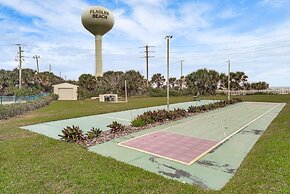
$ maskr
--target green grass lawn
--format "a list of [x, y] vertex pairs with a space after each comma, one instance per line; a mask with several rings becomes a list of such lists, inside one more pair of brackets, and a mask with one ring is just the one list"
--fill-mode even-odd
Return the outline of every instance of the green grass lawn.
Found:
[[[166, 104], [166, 98], [158, 98], [141, 97], [129, 99], [129, 103], [113, 104], [100, 103], [92, 100], [78, 101], [57, 101], [42, 109], [11, 119], [0, 122], [0, 193], [118, 193], [201, 193], [212, 192], [193, 185], [183, 184], [127, 164], [89, 152], [81, 146], [56, 140], [17, 128], [20, 126], [53, 120], [62, 119], [142, 107]], [[250, 101], [279, 102], [288, 103], [261, 137], [243, 162], [236, 174], [220, 192], [231, 193], [263, 193], [267, 192], [286, 193], [289, 188], [289, 179], [290, 121], [290, 95], [255, 95], [251, 96], [242, 96], [243, 100]], [[189, 101], [192, 97], [173, 97], [170, 102], [178, 102]], [[225, 96], [211, 97], [217, 99], [225, 98]]]

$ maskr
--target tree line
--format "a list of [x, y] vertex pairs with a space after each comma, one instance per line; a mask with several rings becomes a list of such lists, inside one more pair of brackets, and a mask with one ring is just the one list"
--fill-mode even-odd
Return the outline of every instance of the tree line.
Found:
[[[124, 95], [125, 87], [125, 79], [127, 83], [128, 96], [144, 95], [159, 96], [166, 96], [166, 79], [162, 74], [158, 73], [153, 75], [149, 82], [149, 87], [147, 87], [147, 83], [145, 77], [139, 72], [134, 70], [130, 70], [125, 72], [119, 71], [109, 71], [104, 73], [102, 77], [96, 77], [90, 74], [81, 74], [77, 82], [69, 80], [65, 82], [79, 85], [79, 98], [82, 99], [98, 96], [98, 94], [111, 93], [116, 93], [120, 95]], [[15, 95], [30, 95], [43, 92], [52, 92], [52, 85], [64, 82], [62, 78], [48, 72], [43, 72], [37, 73], [36, 71], [29, 69], [22, 69], [22, 90], [18, 89], [19, 82], [18, 78], [19, 74], [17, 68], [11, 71], [7, 70], [0, 70], [0, 95], [4, 96]], [[228, 86], [228, 76], [223, 73], [218, 73], [216, 70], [200, 69], [180, 78], [170, 77], [169, 82], [171, 95], [185, 95], [189, 94], [196, 95], [214, 95], [217, 90], [226, 90]], [[231, 90], [246, 90], [250, 89], [257, 90], [267, 89], [270, 85], [264, 81], [252, 83], [248, 83], [248, 76], [243, 72], [238, 71], [230, 73], [230, 84]]]
[[11, 71], [9, 70], [0, 70], [0, 96], [24, 96], [38, 94], [44, 92], [52, 92], [52, 85], [64, 82], [65, 81], [61, 78], [49, 72], [42, 72], [38, 73], [34, 70], [30, 69], [22, 69], [22, 86], [20, 90], [19, 87], [19, 69], [15, 69]]
[[[116, 93], [120, 95], [124, 94], [125, 86], [124, 82], [127, 80], [128, 95], [134, 96], [135, 95], [144, 95], [148, 94], [152, 96], [166, 96], [166, 79], [161, 73], [154, 74], [149, 82], [149, 87], [147, 87], [146, 81], [143, 75], [142, 75], [137, 71], [131, 70], [126, 72], [116, 71], [109, 71], [104, 73], [103, 77], [95, 77], [89, 74], [84, 74], [79, 77], [79, 92], [80, 98], [87, 98], [105, 93]], [[200, 69], [198, 70], [178, 79], [174, 77], [169, 78], [169, 83], [170, 89], [172, 95], [185, 95], [189, 94], [198, 95], [196, 94], [205, 95], [215, 95], [217, 90], [226, 90], [228, 87], [228, 76], [223, 73], [218, 73], [216, 70]], [[269, 84], [263, 81], [254, 83], [248, 83], [248, 76], [243, 72], [238, 71], [230, 73], [230, 84], [231, 90], [247, 90], [251, 89], [256, 90], [269, 89]]]

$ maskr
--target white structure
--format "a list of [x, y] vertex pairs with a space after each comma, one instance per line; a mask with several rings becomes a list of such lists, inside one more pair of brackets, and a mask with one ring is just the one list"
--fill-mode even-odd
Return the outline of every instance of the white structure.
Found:
[[[264, 90], [244, 90], [230, 91], [231, 95], [240, 95], [255, 94], [259, 93], [270, 94], [290, 94], [290, 88], [284, 87], [286, 88], [271, 88]], [[227, 90], [217, 90], [216, 92], [219, 94], [226, 94], [227, 92]]]
[[118, 102], [118, 95], [116, 94], [100, 94], [99, 97], [99, 101], [102, 102]]
[[99, 6], [91, 6], [84, 10], [83, 15], [82, 13], [81, 19], [83, 26], [91, 33], [95, 36], [95, 47], [96, 67], [96, 71], [95, 75], [96, 77], [101, 76], [103, 76], [102, 67], [102, 36], [113, 28], [114, 22], [114, 17], [111, 11], [106, 8]]
[[79, 86], [68, 83], [60, 83], [62, 84], [53, 85], [54, 90], [54, 94], [60, 95], [58, 100], [77, 100], [78, 92], [78, 88]]

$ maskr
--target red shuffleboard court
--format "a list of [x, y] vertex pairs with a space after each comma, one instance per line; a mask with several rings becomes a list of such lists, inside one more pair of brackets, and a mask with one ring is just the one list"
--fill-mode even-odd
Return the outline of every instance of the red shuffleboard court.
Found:
[[219, 142], [194, 137], [190, 137], [177, 134], [160, 131], [146, 135], [142, 136], [123, 142], [119, 143], [119, 145], [125, 147], [160, 157], [178, 162], [189, 165], [196, 160], [202, 156], [205, 152], [209, 150]]

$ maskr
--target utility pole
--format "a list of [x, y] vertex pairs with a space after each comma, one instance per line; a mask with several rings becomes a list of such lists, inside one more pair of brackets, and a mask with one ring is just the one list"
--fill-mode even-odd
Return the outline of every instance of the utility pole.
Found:
[[52, 71], [52, 66], [53, 65], [49, 64], [49, 73], [53, 72]]
[[[153, 51], [149, 51], [149, 47], [153, 47], [155, 46], [150, 46], [146, 45], [145, 47], [145, 51], [144, 52], [140, 52], [143, 53], [145, 52], [146, 64], [146, 75], [147, 87], [149, 87], [149, 58], [153, 57], [155, 56], [149, 56], [149, 52], [155, 52]], [[144, 48], [143, 46], [142, 48]], [[143, 56], [142, 58], [144, 58]]]
[[166, 82], [167, 86], [167, 110], [169, 110], [169, 56], [170, 58], [169, 53], [169, 47], [170, 39], [174, 36], [169, 35], [165, 36], [165, 37], [167, 45], [167, 84]]
[[37, 73], [39, 73], [39, 62], [40, 56], [36, 55], [32, 57], [34, 58], [33, 59], [37, 60], [36, 61], [37, 69]]
[[60, 79], [62, 76], [61, 71], [60, 73]]
[[231, 64], [231, 61], [229, 60], [227, 61], [228, 65], [228, 100], [232, 99], [231, 98], [230, 89], [230, 84], [231, 80], [230, 82], [231, 77], [230, 79]]
[[23, 59], [22, 52], [24, 52], [21, 47], [21, 44], [16, 44], [18, 47], [18, 57], [17, 61], [19, 61], [19, 89], [21, 89], [22, 85], [22, 61]]

